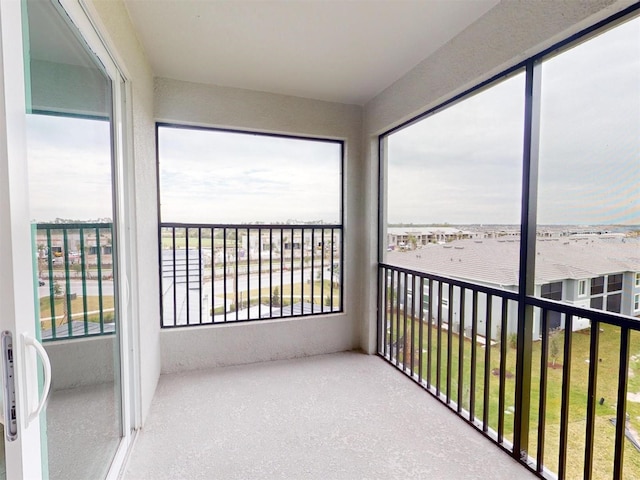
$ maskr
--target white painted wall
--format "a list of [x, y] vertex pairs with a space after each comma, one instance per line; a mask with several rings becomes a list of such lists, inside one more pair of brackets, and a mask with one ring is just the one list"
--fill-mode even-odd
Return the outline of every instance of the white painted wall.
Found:
[[[529, 0], [503, 0], [502, 2], [432, 55], [427, 58], [365, 105], [364, 114], [363, 152], [366, 160], [360, 175], [365, 179], [366, 197], [363, 215], [374, 219], [377, 211], [378, 135], [470, 88], [583, 29], [635, 3], [631, 0], [606, 0], [568, 1], [544, 0], [533, 2]], [[361, 336], [363, 350], [373, 354], [376, 350], [376, 297], [377, 221], [365, 225], [368, 238], [363, 281], [367, 284]]]
[[129, 233], [129, 237], [134, 239], [133, 254], [138, 279], [131, 279], [131, 296], [137, 299], [137, 312], [133, 313], [133, 321], [139, 337], [139, 354], [141, 394], [141, 419], [145, 418], [151, 404], [161, 369], [158, 287], [159, 283], [157, 235], [157, 205], [155, 163], [155, 133], [153, 91], [153, 74], [123, 4], [119, 1], [101, 0], [86, 0], [89, 10], [114, 58], [131, 85], [131, 109], [132, 149], [130, 153], [133, 163], [131, 170], [135, 179], [134, 204], [128, 206], [134, 212], [137, 222], [135, 230]]
[[364, 207], [361, 155], [362, 115], [361, 107], [239, 89], [198, 84], [166, 79], [156, 79], [155, 94], [156, 117], [158, 121], [345, 140], [345, 205], [344, 236], [345, 240], [344, 271], [344, 313], [340, 314], [232, 325], [164, 330], [161, 335], [163, 373], [216, 366], [248, 363], [349, 350], [359, 348], [364, 292], [361, 266], [364, 258], [362, 247], [366, 242], [365, 225], [369, 220], [361, 214]]
[[50, 359], [52, 370], [52, 390], [60, 390], [114, 382], [114, 346], [115, 335], [50, 342], [43, 344]]

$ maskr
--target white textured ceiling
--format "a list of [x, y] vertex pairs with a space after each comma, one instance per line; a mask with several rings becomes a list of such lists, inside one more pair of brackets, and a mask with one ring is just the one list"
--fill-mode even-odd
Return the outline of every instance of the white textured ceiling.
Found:
[[124, 0], [156, 76], [181, 80], [249, 89], [352, 104], [363, 104], [379, 93], [497, 4], [499, 0], [385, 0], [320, 1], [316, 0], [262, 1], [230, 0]]

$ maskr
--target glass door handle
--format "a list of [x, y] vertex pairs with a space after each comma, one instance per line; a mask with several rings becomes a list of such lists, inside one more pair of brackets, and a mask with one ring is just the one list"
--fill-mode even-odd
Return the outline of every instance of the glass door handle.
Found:
[[33, 421], [37, 419], [39, 415], [46, 405], [50, 394], [51, 386], [51, 364], [48, 356], [44, 348], [40, 342], [33, 337], [23, 332], [22, 337], [23, 343], [25, 350], [29, 347], [33, 348], [42, 361], [44, 382], [42, 395], [35, 410], [32, 412], [28, 413], [27, 422], [27, 426]]

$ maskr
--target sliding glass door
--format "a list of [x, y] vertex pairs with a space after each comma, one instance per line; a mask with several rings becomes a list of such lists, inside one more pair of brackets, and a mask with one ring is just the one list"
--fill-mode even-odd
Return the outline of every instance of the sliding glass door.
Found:
[[4, 459], [0, 459], [0, 478], [106, 478], [116, 475], [129, 442], [131, 428], [127, 382], [129, 365], [122, 352], [128, 352], [126, 335], [128, 300], [121, 295], [127, 282], [126, 246], [119, 238], [124, 228], [123, 211], [123, 142], [124, 80], [98, 37], [81, 6], [76, 0], [28, 0], [20, 2], [1, 2], [0, 17], [2, 24], [2, 107], [0, 179], [0, 308], [4, 314], [0, 321], [3, 381], [2, 386]]

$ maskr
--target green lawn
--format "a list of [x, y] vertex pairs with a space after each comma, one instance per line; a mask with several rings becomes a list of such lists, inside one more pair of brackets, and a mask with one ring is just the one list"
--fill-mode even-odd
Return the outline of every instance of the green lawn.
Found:
[[[114, 308], [114, 301], [113, 296], [103, 296], [102, 304], [104, 321], [108, 322], [113, 320], [113, 311], [105, 312]], [[46, 318], [51, 317], [51, 300], [48, 295], [39, 299], [40, 307], [40, 318]], [[81, 296], [78, 296], [71, 301], [71, 308], [72, 314], [78, 314], [84, 312], [84, 303]], [[98, 296], [86, 296], [87, 311], [91, 312], [99, 310], [100, 305]], [[66, 306], [66, 299], [62, 298], [56, 298], [54, 305], [55, 316], [58, 317], [64, 313]], [[99, 313], [88, 315], [88, 321], [99, 323], [100, 319]], [[51, 328], [51, 321], [45, 321], [40, 324], [42, 329]], [[56, 327], [67, 324], [67, 318], [63, 319], [57, 319]], [[85, 320], [82, 316], [74, 317], [74, 320]]]
[[[618, 328], [605, 325], [601, 328], [599, 350], [598, 376], [596, 399], [604, 398], [604, 404], [596, 406], [596, 418], [593, 473], [594, 478], [612, 478], [612, 471], [615, 428], [610, 421], [616, 414], [617, 387], [620, 335]], [[581, 478], [583, 474], [584, 444], [585, 437], [590, 333], [586, 331], [573, 333], [572, 342], [569, 419], [567, 457], [567, 478]], [[562, 375], [562, 369], [549, 366], [547, 370], [548, 379], [547, 392], [544, 464], [553, 471], [557, 471], [558, 462]], [[404, 350], [399, 357], [411, 365], [411, 331], [413, 326], [414, 372], [418, 373], [420, 348], [424, 349], [422, 362], [423, 378], [428, 376], [428, 356], [431, 360], [431, 384], [436, 387], [437, 357], [437, 329], [423, 323], [423, 343], [419, 344], [419, 322], [408, 319]], [[529, 454], [536, 458], [540, 371], [541, 341], [533, 344], [533, 356]], [[488, 397], [488, 424], [493, 430], [498, 430], [500, 344], [490, 346], [490, 367]], [[512, 441], [515, 375], [516, 350], [508, 346], [506, 350], [506, 367], [504, 433], [507, 440]], [[484, 403], [485, 346], [476, 344], [476, 356], [475, 416], [482, 420]], [[631, 339], [628, 392], [640, 393], [640, 332], [632, 332]], [[462, 394], [461, 405], [469, 410], [471, 370], [471, 341], [465, 338], [463, 345]], [[458, 404], [459, 336], [453, 332], [450, 337], [451, 345], [451, 376], [450, 399]], [[625, 442], [625, 478], [640, 478], [640, 454], [630, 442]], [[446, 394], [447, 360], [449, 334], [444, 330], [441, 334], [440, 373], [440, 391]], [[640, 403], [627, 401], [627, 411], [629, 415], [631, 428], [640, 433]], [[558, 346], [557, 367], [563, 363], [564, 332], [557, 332], [553, 342]], [[430, 327], [432, 338], [431, 348], [427, 345]], [[399, 331], [401, 336], [405, 329], [401, 318]], [[394, 342], [397, 327], [394, 322]]]
[[[325, 279], [324, 284], [324, 290], [322, 290], [322, 282], [318, 281], [314, 281], [313, 292], [313, 299], [311, 295], [311, 284], [304, 284], [304, 292], [300, 283], [293, 284], [293, 304], [297, 303], [301, 301], [301, 294], [304, 294], [304, 302], [311, 303], [318, 305], [325, 304], [331, 300], [331, 282]], [[265, 287], [260, 290], [256, 288], [250, 290], [251, 304], [252, 306], [256, 305], [261, 301], [263, 305], [268, 305], [270, 296], [275, 294], [275, 290], [269, 291], [268, 280]], [[284, 285], [281, 289], [278, 285], [278, 295], [282, 306], [287, 306], [291, 304], [291, 285]], [[334, 284], [333, 295], [333, 303], [334, 307], [340, 305], [340, 288]], [[232, 290], [228, 287], [227, 296], [231, 301], [235, 300]], [[243, 304], [246, 308], [246, 293], [243, 292]], [[223, 307], [218, 307], [215, 313], [222, 313]], [[222, 295], [223, 290], [215, 291], [215, 295]], [[259, 298], [259, 291], [261, 294]]]

